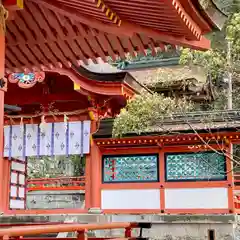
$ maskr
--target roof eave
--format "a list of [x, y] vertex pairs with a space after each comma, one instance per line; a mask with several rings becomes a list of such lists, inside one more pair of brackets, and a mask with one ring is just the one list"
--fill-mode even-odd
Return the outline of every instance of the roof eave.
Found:
[[228, 17], [224, 12], [220, 10], [218, 6], [215, 4], [213, 0], [199, 0], [197, 1], [200, 9], [200, 13], [204, 16], [203, 17], [207, 18], [208, 22], [210, 23], [214, 30], [220, 30], [223, 28], [226, 21]]

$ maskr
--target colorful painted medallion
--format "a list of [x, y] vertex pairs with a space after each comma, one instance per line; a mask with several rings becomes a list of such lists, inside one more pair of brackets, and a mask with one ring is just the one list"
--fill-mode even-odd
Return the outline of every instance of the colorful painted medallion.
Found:
[[22, 88], [30, 88], [34, 86], [37, 82], [43, 82], [45, 78], [45, 73], [43, 72], [31, 72], [29, 73], [13, 73], [8, 76], [8, 79], [10, 83], [18, 83], [18, 86]]

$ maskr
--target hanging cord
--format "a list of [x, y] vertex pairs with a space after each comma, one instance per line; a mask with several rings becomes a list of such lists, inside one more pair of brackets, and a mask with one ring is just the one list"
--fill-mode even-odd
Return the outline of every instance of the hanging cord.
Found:
[[6, 21], [7, 19], [9, 14], [8, 13], [8, 12], [2, 4], [0, 4], [0, 34], [5, 34], [6, 30]]

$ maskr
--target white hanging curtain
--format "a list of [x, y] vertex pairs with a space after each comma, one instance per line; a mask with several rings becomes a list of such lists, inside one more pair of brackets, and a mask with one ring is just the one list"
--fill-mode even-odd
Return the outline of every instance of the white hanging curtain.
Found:
[[30, 156], [51, 156], [57, 155], [88, 154], [90, 150], [90, 121], [80, 121], [76, 122], [68, 122], [67, 124], [63, 122], [57, 123], [46, 123], [42, 129], [38, 124], [15, 125], [5, 126], [4, 129], [4, 157], [12, 158], [20, 157], [24, 158]]

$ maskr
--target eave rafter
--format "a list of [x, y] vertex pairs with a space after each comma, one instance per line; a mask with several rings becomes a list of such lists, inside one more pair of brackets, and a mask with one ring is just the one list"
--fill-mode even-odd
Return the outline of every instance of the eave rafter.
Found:
[[112, 10], [109, 6], [105, 4], [104, 0], [92, 0], [96, 5], [96, 7], [101, 9], [102, 11], [106, 16], [111, 21], [119, 26], [121, 26], [121, 23], [122, 21], [118, 15], [113, 11]]
[[[210, 47], [210, 42], [204, 37], [200, 35], [200, 30], [195, 23], [191, 23], [190, 18], [184, 10], [177, 0], [172, 0], [172, 7], [177, 15], [182, 18], [182, 24], [193, 32], [195, 36], [191, 38], [189, 34], [185, 35], [172, 35], [154, 28], [135, 23], [119, 17], [118, 12], [114, 10], [109, 2], [114, 0], [93, 0], [89, 2], [79, 2], [79, 6], [92, 4], [90, 7], [101, 9], [100, 13], [105, 16], [106, 22], [100, 20], [96, 17], [86, 15], [84, 11], [74, 10], [69, 4], [75, 1], [70, 0], [69, 3], [64, 0], [56, 0], [52, 1], [40, 0], [25, 0], [24, 10], [18, 11], [14, 14], [14, 19], [7, 22], [7, 31], [6, 35], [7, 39], [6, 54], [6, 72], [41, 71], [46, 68], [52, 70], [60, 68], [68, 68], [74, 65], [79, 66], [82, 62], [88, 64], [90, 58], [96, 63], [98, 58], [108, 62], [109, 57], [115, 60], [119, 57], [125, 59], [127, 52], [135, 57], [137, 51], [146, 55], [145, 50], [151, 48], [153, 56], [158, 51], [165, 51], [165, 45], [178, 45], [197, 49], [204, 50]], [[59, 2], [65, 2], [60, 5]]]

